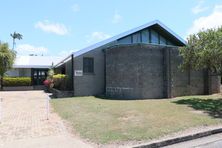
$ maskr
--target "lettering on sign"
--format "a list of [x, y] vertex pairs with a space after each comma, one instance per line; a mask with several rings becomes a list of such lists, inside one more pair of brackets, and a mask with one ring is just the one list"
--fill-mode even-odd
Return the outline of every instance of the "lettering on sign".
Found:
[[76, 75], [74, 76], [82, 76], [83, 75], [83, 71], [81, 70], [75, 70], [74, 74]]

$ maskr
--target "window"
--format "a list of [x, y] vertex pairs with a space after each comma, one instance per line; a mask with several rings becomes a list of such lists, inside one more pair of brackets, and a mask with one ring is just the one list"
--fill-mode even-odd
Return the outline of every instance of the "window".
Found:
[[148, 30], [144, 30], [141, 32], [142, 36], [142, 43], [149, 43], [149, 34]]
[[118, 41], [119, 44], [131, 44], [131, 36], [128, 36], [119, 40]]
[[83, 73], [94, 73], [94, 59], [90, 57], [84, 57], [83, 60]]
[[140, 33], [136, 33], [134, 34], [133, 35], [133, 43], [140, 43], [141, 42], [140, 39]]
[[164, 37], [160, 36], [160, 44], [166, 45], [166, 39]]
[[158, 44], [159, 44], [158, 33], [153, 30], [151, 30], [151, 43]]

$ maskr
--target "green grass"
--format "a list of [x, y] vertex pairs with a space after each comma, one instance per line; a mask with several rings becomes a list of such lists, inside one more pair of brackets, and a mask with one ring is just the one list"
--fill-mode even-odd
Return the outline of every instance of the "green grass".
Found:
[[[92, 97], [78, 97], [62, 99], [53, 99], [51, 102], [56, 112], [64, 119], [68, 121], [76, 132], [79, 133], [81, 137], [89, 139], [93, 142], [105, 144], [109, 143], [129, 141], [148, 140], [160, 137], [164, 135], [183, 130], [193, 127], [213, 125], [222, 123], [222, 117], [217, 115], [220, 114], [222, 109], [221, 96], [217, 95], [213, 95], [209, 96], [200, 96], [180, 97], [173, 99], [163, 99], [141, 100], [109, 100]], [[200, 110], [205, 113], [195, 112], [195, 110]]]

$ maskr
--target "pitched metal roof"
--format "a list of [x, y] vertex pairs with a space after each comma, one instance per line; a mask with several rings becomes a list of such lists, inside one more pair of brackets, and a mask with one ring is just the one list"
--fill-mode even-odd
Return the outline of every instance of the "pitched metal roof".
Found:
[[14, 65], [13, 63], [13, 68], [50, 68], [52, 65], [52, 63], [55, 63], [60, 62], [58, 61], [62, 59], [58, 57], [44, 56], [17, 56]]
[[113, 37], [107, 39], [92, 45], [88, 47], [82, 49], [76, 52], [71, 53], [75, 55], [73, 56], [76, 57], [85, 53], [89, 51], [97, 48], [102, 46], [119, 39], [129, 35], [136, 32], [144, 29], [148, 27], [152, 26], [156, 24], [163, 28], [164, 29], [177, 39], [179, 41], [183, 44], [185, 45], [186, 43], [187, 42], [175, 33], [169, 28], [162, 23], [158, 20], [154, 20], [154, 21], [148, 23], [132, 29], [128, 31], [122, 33]]
[[[71, 55], [67, 56], [67, 58], [71, 56], [73, 53], [74, 57], [77, 57], [83, 54], [100, 47], [117, 40], [122, 38], [139, 31], [152, 26], [155, 25], [157, 25], [170, 35], [175, 39], [182, 45], [186, 45], [186, 41], [175, 33], [169, 28], [162, 23], [158, 20], [155, 20], [153, 21], [140, 26], [127, 31], [120, 34], [107, 39], [92, 45], [75, 52], [74, 51]], [[59, 64], [58, 62], [57, 64]]]

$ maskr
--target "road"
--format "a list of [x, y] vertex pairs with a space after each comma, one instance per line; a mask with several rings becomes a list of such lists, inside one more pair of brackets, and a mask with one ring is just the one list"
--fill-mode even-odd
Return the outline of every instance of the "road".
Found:
[[221, 134], [217, 134], [201, 138], [189, 141], [176, 144], [164, 147], [167, 148], [222, 148], [222, 132]]
[[216, 141], [209, 143], [198, 146], [196, 147], [201, 148], [221, 148], [222, 146], [222, 140], [218, 140], [220, 141]]

